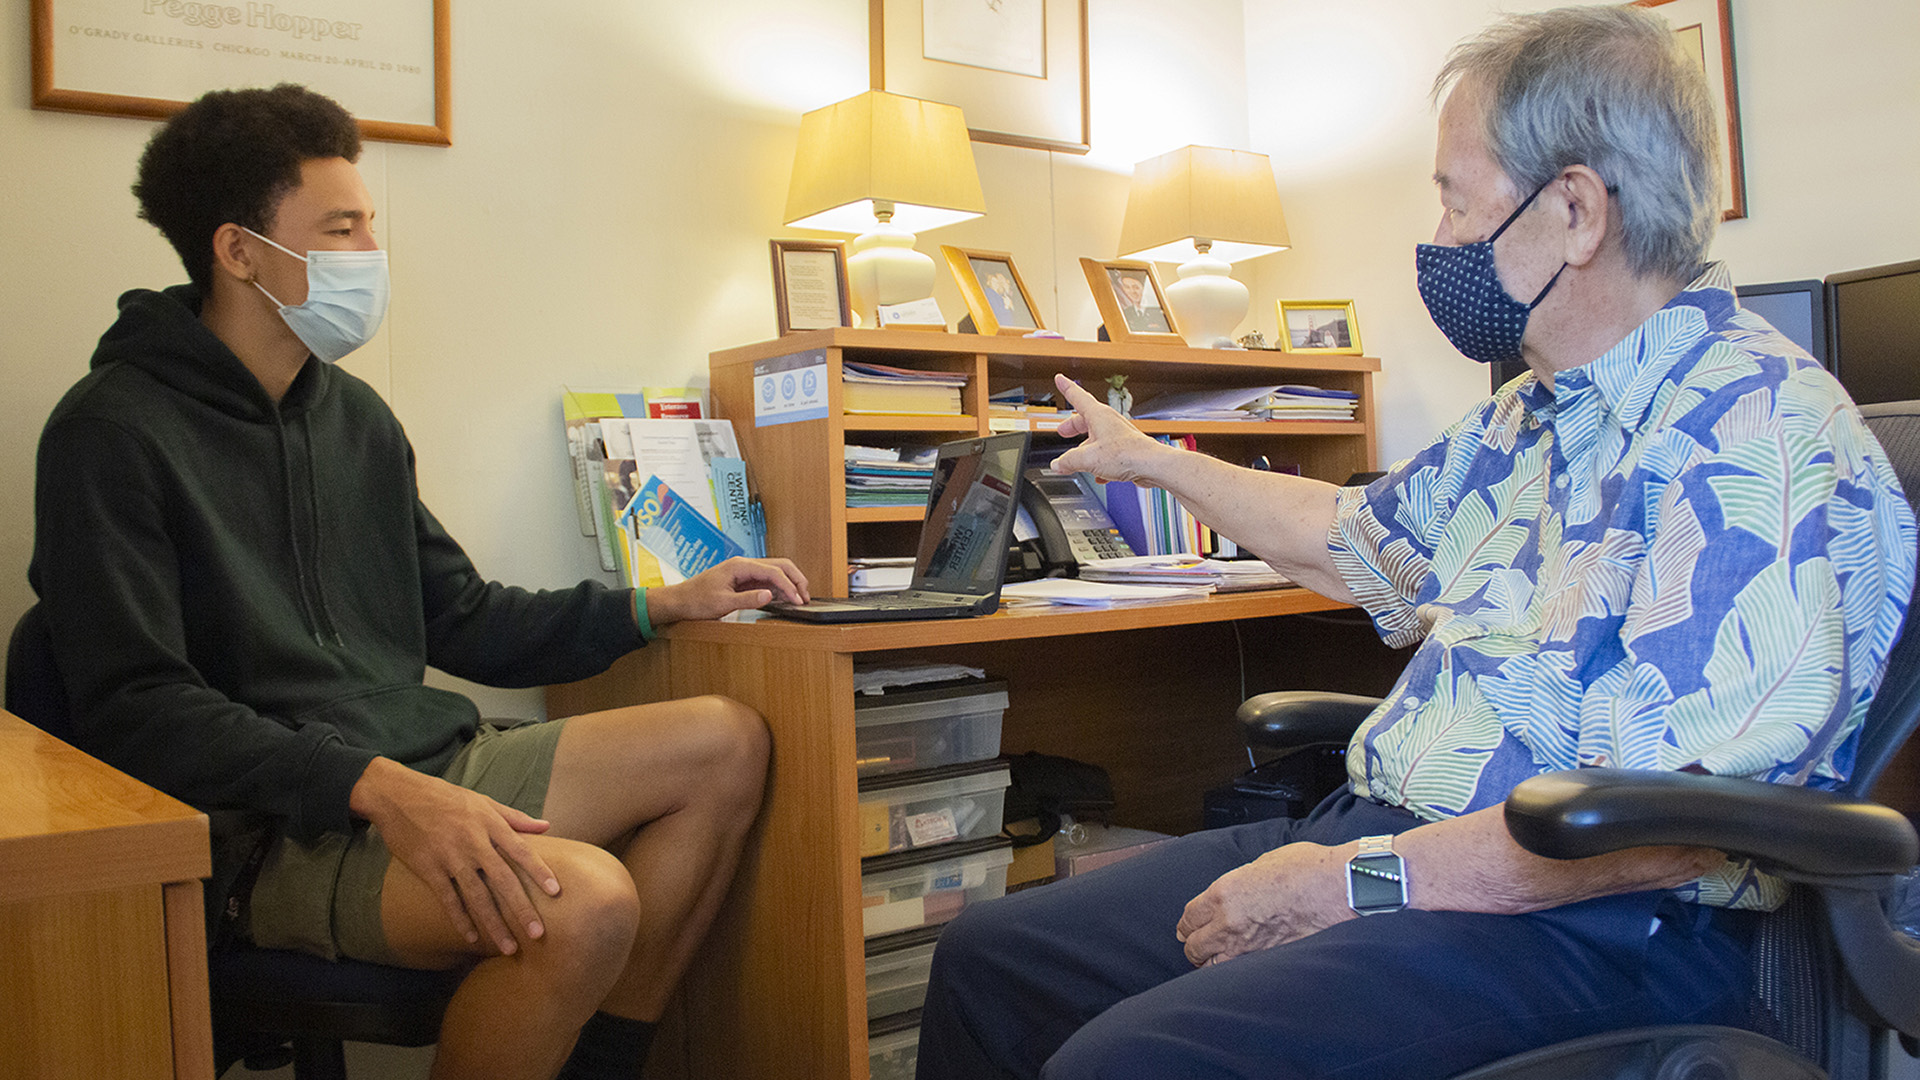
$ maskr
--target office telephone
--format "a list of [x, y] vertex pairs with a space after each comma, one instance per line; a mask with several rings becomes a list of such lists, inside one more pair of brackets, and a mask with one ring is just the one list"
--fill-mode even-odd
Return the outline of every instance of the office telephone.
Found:
[[1109, 515], [1086, 473], [1060, 475], [1039, 467], [1027, 468], [1020, 498], [1036, 528], [1042, 563], [1047, 571], [1063, 570], [1073, 576], [1081, 563], [1104, 558], [1130, 557], [1134, 554]]

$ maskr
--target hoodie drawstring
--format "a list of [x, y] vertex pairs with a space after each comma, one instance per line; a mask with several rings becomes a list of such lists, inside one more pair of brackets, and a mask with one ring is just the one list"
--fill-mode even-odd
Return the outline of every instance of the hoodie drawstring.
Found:
[[307, 478], [307, 494], [310, 508], [311, 532], [314, 567], [313, 582], [314, 595], [321, 624], [335, 646], [344, 648], [345, 644], [335, 625], [325, 593], [324, 580], [319, 570], [324, 564], [323, 553], [324, 533], [319, 502], [314, 444], [309, 417], [303, 413], [300, 419], [305, 435]]
[[310, 632], [318, 644], [325, 648], [331, 635], [333, 645], [343, 646], [344, 642], [333, 628], [319, 580], [319, 529], [317, 499], [314, 486], [314, 461], [310, 426], [306, 431], [307, 498], [309, 505], [309, 532], [313, 547], [313, 563], [311, 569], [303, 556], [295, 498], [296, 479], [292, 465], [286, 420], [276, 410], [275, 424], [280, 444], [290, 543], [302, 611]]

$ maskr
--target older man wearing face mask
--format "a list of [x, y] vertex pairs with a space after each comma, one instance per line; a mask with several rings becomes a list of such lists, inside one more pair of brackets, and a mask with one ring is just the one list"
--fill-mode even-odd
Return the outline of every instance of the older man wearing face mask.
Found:
[[1530, 369], [1372, 485], [1355, 489], [1237, 467], [1156, 444], [1063, 377], [1059, 386], [1079, 413], [1059, 431], [1087, 437], [1054, 466], [1169, 488], [1205, 522], [1320, 593], [1361, 606], [1392, 645], [1420, 645], [1389, 697], [1358, 730], [1348, 752], [1350, 783], [1305, 817], [1185, 836], [1108, 870], [978, 906], [947, 927], [937, 950], [922, 1029], [920, 1077], [1446, 1077], [1509, 1054], [1613, 1028], [1652, 1023], [1743, 1023], [1747, 1001], [1748, 913], [1780, 903], [1780, 883], [1714, 850], [1659, 847], [1562, 862], [1529, 855], [1505, 833], [1501, 804], [1517, 782], [1545, 771], [1592, 766], [1692, 771], [1822, 787], [1844, 776], [1913, 582], [1915, 523], [1880, 449], [1831, 375], [1734, 300], [1726, 270], [1705, 260], [1719, 214], [1711, 107], [1704, 81], [1654, 16], [1603, 5], [1507, 17], [1456, 48], [1437, 79], [1440, 225], [1415, 256], [1420, 293], [1448, 340], [1478, 362], [1524, 359]]

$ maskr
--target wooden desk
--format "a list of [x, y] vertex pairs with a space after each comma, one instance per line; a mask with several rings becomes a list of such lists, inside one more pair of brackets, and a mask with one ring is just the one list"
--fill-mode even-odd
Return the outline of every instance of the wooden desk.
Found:
[[[685, 1061], [668, 1045], [655, 1050], [653, 1075], [802, 1077], [835, 1080], [867, 1077], [864, 965], [857, 845], [853, 663], [859, 660], [919, 659], [970, 664], [1008, 681], [1011, 703], [1003, 727], [1003, 751], [1039, 750], [1099, 762], [1112, 772], [1121, 823], [1169, 832], [1190, 832], [1200, 824], [1200, 792], [1246, 768], [1246, 751], [1234, 715], [1243, 687], [1239, 623], [1344, 606], [1304, 590], [1289, 589], [1159, 605], [1101, 610], [1026, 609], [976, 619], [821, 626], [777, 620], [681, 624], [598, 679], [548, 689], [549, 715], [559, 717], [646, 701], [719, 692], [759, 709], [773, 732], [774, 751], [767, 800], [731, 897], [684, 988]], [[1256, 651], [1273, 652], [1273, 642], [1297, 636], [1257, 629], [1248, 635]]]
[[159, 1077], [214, 1080], [201, 880], [211, 871], [207, 819], [197, 811], [87, 756], [8, 713], [0, 712], [0, 1014], [0, 1077], [42, 1080], [148, 1080]]

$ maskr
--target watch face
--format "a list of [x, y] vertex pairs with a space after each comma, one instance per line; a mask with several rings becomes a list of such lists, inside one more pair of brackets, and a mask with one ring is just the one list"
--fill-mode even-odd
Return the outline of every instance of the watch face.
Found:
[[1349, 883], [1350, 905], [1357, 913], [1368, 914], [1399, 910], [1405, 906], [1406, 898], [1403, 880], [1393, 880], [1365, 872], [1370, 870], [1402, 878], [1403, 862], [1397, 855], [1355, 857], [1349, 865]]

